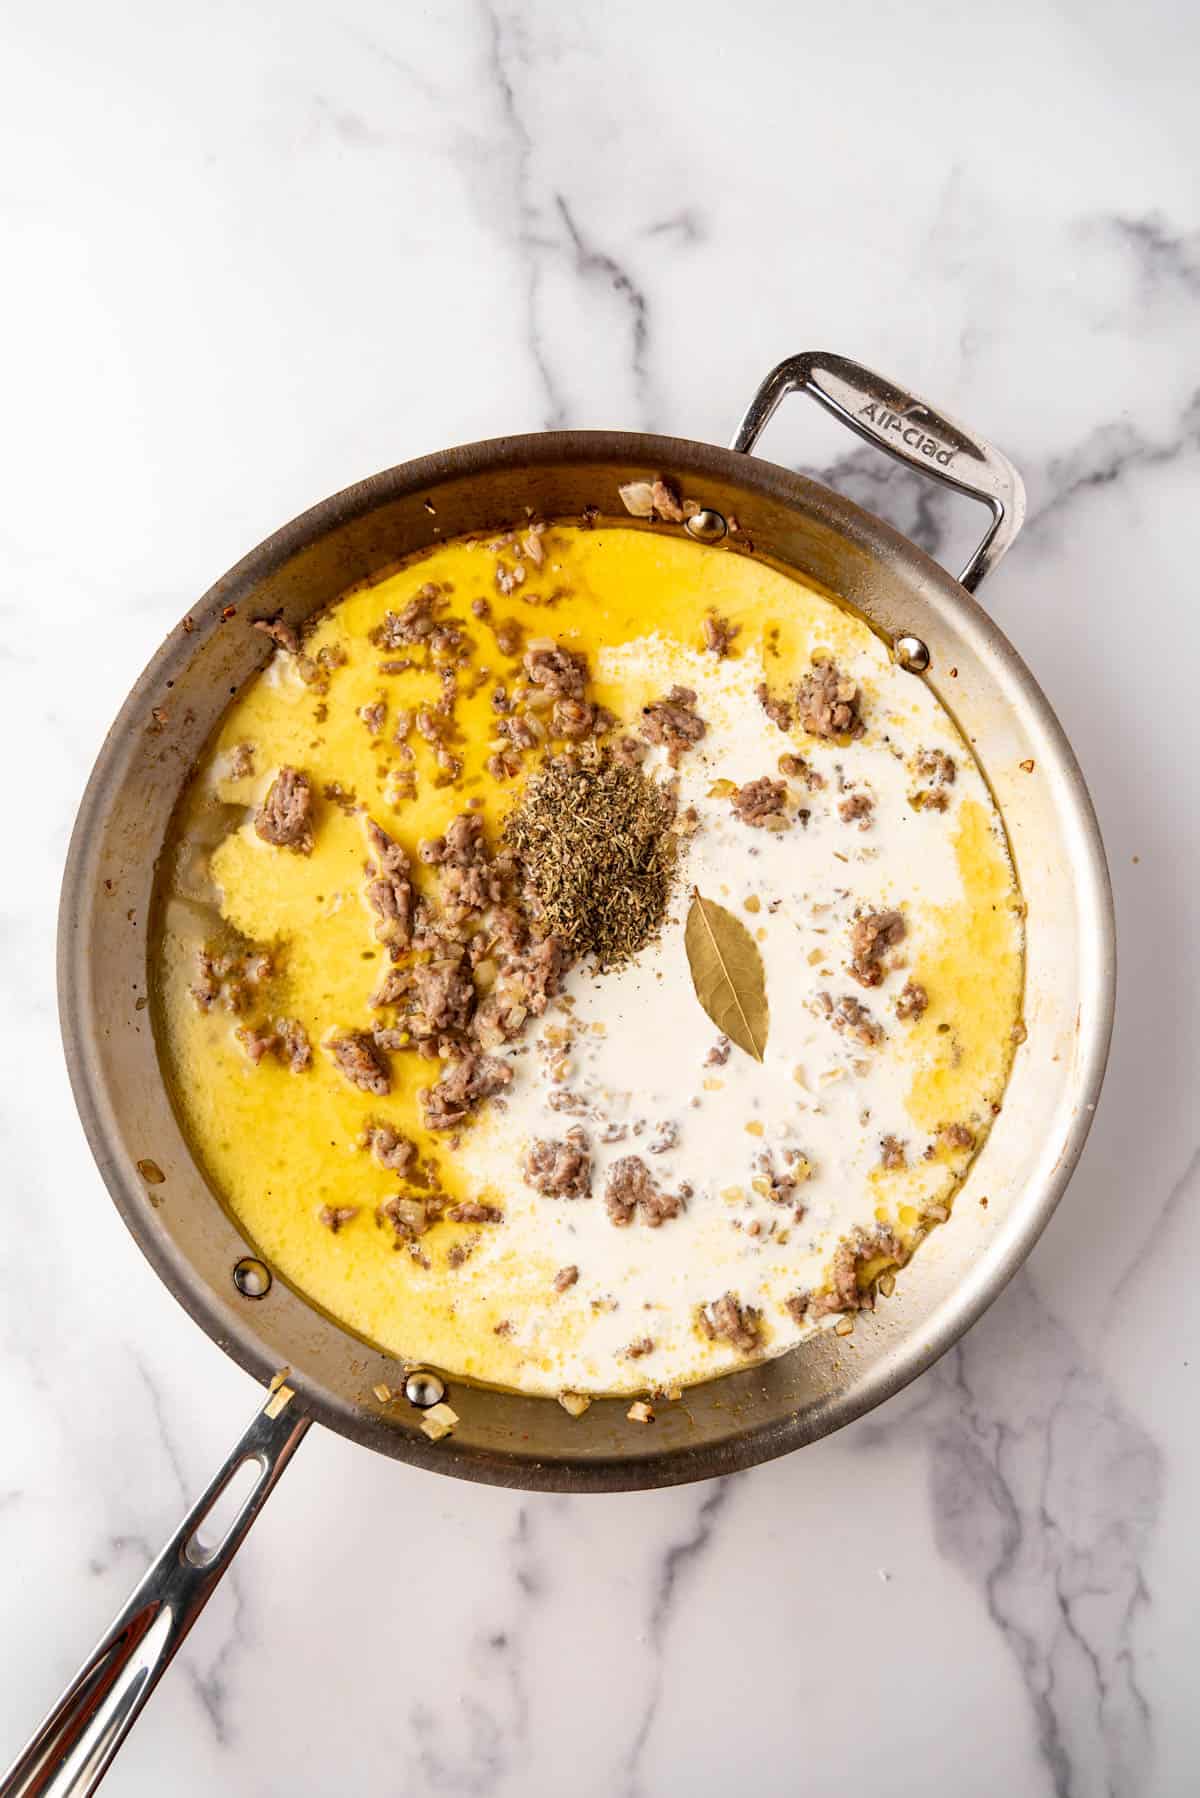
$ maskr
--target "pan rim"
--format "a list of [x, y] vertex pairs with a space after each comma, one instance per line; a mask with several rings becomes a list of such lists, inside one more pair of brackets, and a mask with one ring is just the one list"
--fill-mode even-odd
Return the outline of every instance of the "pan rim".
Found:
[[[725, 1443], [584, 1461], [545, 1461], [514, 1448], [510, 1455], [432, 1444], [415, 1432], [396, 1430], [321, 1386], [302, 1381], [300, 1395], [305, 1412], [349, 1439], [434, 1471], [487, 1484], [551, 1491], [643, 1490], [717, 1476], [759, 1464], [839, 1428], [903, 1389], [961, 1337], [1023, 1263], [1048, 1222], [1083, 1150], [1102, 1082], [1111, 1036], [1115, 998], [1115, 923], [1110, 881], [1095, 812], [1071, 745], [1037, 682], [988, 612], [947, 573], [899, 532], [829, 489], [774, 463], [689, 439], [629, 432], [569, 430], [481, 440], [395, 465], [318, 502], [265, 538], [215, 583], [189, 613], [199, 629], [213, 623], [228, 606], [329, 531], [382, 505], [486, 469], [600, 461], [722, 476], [733, 484], [812, 512], [871, 555], [897, 561], [948, 598], [1004, 663], [1058, 759], [1082, 857], [1076, 878], [1087, 887], [1097, 924], [1098, 987], [1079, 1072], [1081, 1100], [1043, 1185], [1040, 1199], [997, 1253], [981, 1262], [895, 1355], [853, 1386], [800, 1416], [747, 1424]], [[143, 669], [105, 737], [80, 802], [65, 865], [58, 921], [57, 969], [60, 1025], [72, 1091], [86, 1137], [110, 1196], [143, 1255], [190, 1316], [245, 1370], [265, 1383], [277, 1367], [243, 1314], [182, 1277], [186, 1259], [170, 1237], [149, 1227], [144, 1194], [117, 1156], [102, 1083], [87, 1053], [90, 1019], [78, 963], [82, 940], [79, 924], [88, 900], [88, 843], [105, 806], [106, 774], [167, 670], [181, 656], [180, 633], [173, 630]]]

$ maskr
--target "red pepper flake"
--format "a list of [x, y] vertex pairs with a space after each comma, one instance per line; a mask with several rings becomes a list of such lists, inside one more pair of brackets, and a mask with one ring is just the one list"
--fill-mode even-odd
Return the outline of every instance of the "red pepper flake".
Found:
[[1029, 758], [1021, 761], [1019, 765], [1021, 769], [1027, 773], [1033, 773], [1035, 766], [1035, 762], [1033, 758]]
[[958, 672], [957, 667], [951, 667], [949, 671], [949, 678], [958, 678]]
[[185, 633], [190, 634], [194, 632], [196, 628], [195, 621], [189, 613], [183, 620], [182, 627]]
[[237, 615], [237, 606], [231, 604], [222, 609], [220, 616], [222, 621], [228, 621]]

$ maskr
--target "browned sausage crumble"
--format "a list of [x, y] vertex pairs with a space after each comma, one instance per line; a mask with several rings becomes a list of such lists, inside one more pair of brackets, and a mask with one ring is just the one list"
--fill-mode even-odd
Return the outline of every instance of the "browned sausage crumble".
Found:
[[353, 1031], [328, 1039], [326, 1046], [340, 1072], [349, 1082], [362, 1090], [378, 1096], [386, 1096], [391, 1090], [390, 1072], [386, 1060], [371, 1034], [363, 1031]]
[[827, 739], [860, 737], [865, 729], [860, 712], [860, 691], [856, 682], [841, 672], [832, 660], [814, 661], [812, 671], [803, 677], [796, 691], [800, 725], [811, 734]]
[[451, 1130], [461, 1123], [481, 1100], [499, 1094], [512, 1080], [512, 1070], [507, 1064], [491, 1056], [468, 1051], [449, 1065], [436, 1085], [419, 1091], [426, 1127], [437, 1132]]
[[271, 957], [264, 951], [214, 950], [205, 945], [196, 952], [196, 975], [188, 990], [198, 1010], [208, 1011], [218, 1004], [222, 1009], [235, 1014], [245, 1011], [256, 996], [258, 988], [272, 976], [274, 969]]
[[311, 822], [313, 799], [311, 783], [305, 774], [289, 766], [282, 766], [254, 817], [254, 829], [261, 840], [273, 846], [288, 849], [295, 853], [310, 855], [313, 845], [312, 826]]
[[874, 799], [868, 794], [855, 791], [839, 802], [838, 807], [839, 816], [844, 823], [856, 823], [859, 831], [866, 831], [872, 827], [873, 819]]
[[592, 1169], [587, 1136], [581, 1128], [572, 1127], [561, 1140], [535, 1140], [527, 1151], [523, 1171], [526, 1182], [544, 1197], [576, 1199], [590, 1197]]
[[494, 1225], [503, 1221], [503, 1213], [499, 1208], [476, 1201], [463, 1201], [452, 1206], [446, 1214], [453, 1222]]
[[295, 656], [300, 653], [300, 640], [295, 628], [286, 622], [280, 612], [272, 616], [253, 620], [253, 628], [268, 636], [276, 645], [287, 653]]
[[[970, 1150], [975, 1146], [976, 1138], [972, 1129], [964, 1123], [957, 1122], [939, 1124], [937, 1133], [938, 1139], [952, 1150]], [[934, 1151], [932, 1147], [926, 1151], [927, 1158], [931, 1158]]]
[[605, 1190], [605, 1203], [610, 1222], [619, 1227], [628, 1226], [639, 1212], [643, 1223], [654, 1229], [680, 1214], [687, 1191], [686, 1187], [677, 1195], [662, 1192], [658, 1189], [646, 1164], [639, 1156], [620, 1157], [609, 1167]]
[[817, 1005], [821, 1014], [830, 1020], [836, 1030], [867, 1047], [875, 1047], [882, 1041], [884, 1033], [867, 1008], [851, 995], [844, 995], [835, 1002], [827, 991], [817, 995]]
[[732, 644], [740, 632], [740, 628], [714, 611], [709, 611], [702, 623], [702, 632], [704, 647], [719, 659], [724, 659], [728, 654]]
[[929, 1004], [927, 990], [920, 984], [909, 977], [896, 1002], [896, 1014], [902, 1020], [917, 1020], [923, 1015]]
[[695, 711], [696, 692], [692, 689], [677, 685], [671, 688], [664, 699], [653, 702], [642, 708], [641, 734], [650, 744], [667, 747], [670, 765], [677, 768], [681, 754], [705, 737], [707, 726]]
[[343, 1226], [354, 1219], [359, 1213], [360, 1207], [355, 1205], [335, 1207], [323, 1205], [318, 1213], [318, 1221], [334, 1234], [338, 1233]]
[[896, 1264], [902, 1260], [901, 1244], [890, 1226], [880, 1224], [871, 1233], [858, 1228], [838, 1245], [833, 1258], [830, 1289], [809, 1300], [807, 1316], [813, 1320], [829, 1315], [873, 1308], [875, 1300], [874, 1285], [860, 1287], [860, 1271], [875, 1260], [886, 1260]]
[[858, 982], [866, 987], [879, 987], [885, 976], [884, 956], [901, 942], [906, 934], [905, 920], [899, 910], [862, 912], [854, 919], [850, 933], [851, 960], [848, 970]]
[[917, 776], [925, 783], [908, 796], [915, 810], [929, 809], [945, 813], [950, 803], [949, 787], [956, 781], [956, 764], [951, 756], [941, 750], [920, 750], [913, 764]]
[[905, 1142], [893, 1135], [886, 1135], [881, 1140], [880, 1164], [885, 1170], [892, 1171], [904, 1168], [906, 1164]]
[[761, 1340], [761, 1316], [754, 1308], [742, 1305], [733, 1293], [729, 1292], [700, 1310], [698, 1319], [701, 1329], [710, 1340], [724, 1340], [741, 1353], [750, 1354], [757, 1349]]
[[761, 706], [768, 719], [784, 732], [791, 730], [793, 719], [793, 708], [790, 702], [772, 693], [765, 680], [756, 686], [755, 692]]
[[734, 814], [741, 822], [756, 828], [778, 828], [787, 822], [786, 806], [788, 793], [786, 782], [761, 777], [738, 788], [731, 796], [731, 804]]
[[236, 1034], [252, 1064], [257, 1066], [267, 1054], [286, 1064], [293, 1073], [304, 1072], [312, 1063], [312, 1053], [309, 1039], [302, 1025], [294, 1019], [279, 1018], [266, 1025], [239, 1028]]
[[371, 1151], [379, 1165], [403, 1178], [414, 1178], [418, 1154], [415, 1143], [389, 1123], [372, 1119], [365, 1127], [362, 1138], [362, 1145]]

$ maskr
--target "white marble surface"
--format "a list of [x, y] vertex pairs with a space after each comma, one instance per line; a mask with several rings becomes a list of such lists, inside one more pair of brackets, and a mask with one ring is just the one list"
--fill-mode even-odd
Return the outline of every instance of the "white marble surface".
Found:
[[[415, 1473], [315, 1431], [124, 1752], [107, 1790], [131, 1794], [578, 1794], [765, 1793], [1183, 1794], [1200, 1783], [1196, 1642], [1200, 1454], [1195, 1427], [1199, 1039], [1195, 531], [1200, 440], [1197, 14], [1177, 1], [1018, 0], [1000, 11], [922, 0], [914, 6], [689, 5], [278, 3], [43, 2], [6, 11], [0, 72], [3, 379], [0, 655], [5, 782], [2, 1031], [6, 1224], [0, 1244], [0, 1759], [16, 1749], [242, 1426], [255, 1392], [155, 1283], [109, 1205], [76, 1123], [57, 1044], [52, 955], [58, 877], [76, 802], [105, 726], [152, 647], [212, 579], [280, 521], [358, 475], [452, 441], [548, 425], [645, 425], [723, 441], [765, 368], [799, 347], [839, 348], [925, 392], [1005, 446], [1027, 475], [1031, 519], [986, 597], [1056, 703], [1091, 780], [1113, 866], [1123, 946], [1118, 1030], [1105, 1098], [1081, 1170], [1029, 1266], [962, 1346], [907, 1394], [833, 1440], [728, 1482], [652, 1495], [571, 1500], [494, 1492]], [[841, 440], [809, 407], [773, 426], [767, 453], [817, 470], [953, 559], [976, 519]]]

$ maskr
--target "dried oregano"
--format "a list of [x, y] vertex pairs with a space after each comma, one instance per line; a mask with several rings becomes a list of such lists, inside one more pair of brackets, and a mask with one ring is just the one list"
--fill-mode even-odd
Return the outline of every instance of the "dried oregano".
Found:
[[543, 931], [558, 937], [571, 957], [587, 957], [598, 969], [611, 969], [631, 959], [656, 935], [664, 919], [676, 862], [675, 795], [648, 777], [639, 766], [614, 758], [608, 750], [591, 745], [579, 752], [566, 752], [549, 758], [534, 772], [505, 828], [505, 840], [521, 861], [527, 903]]

